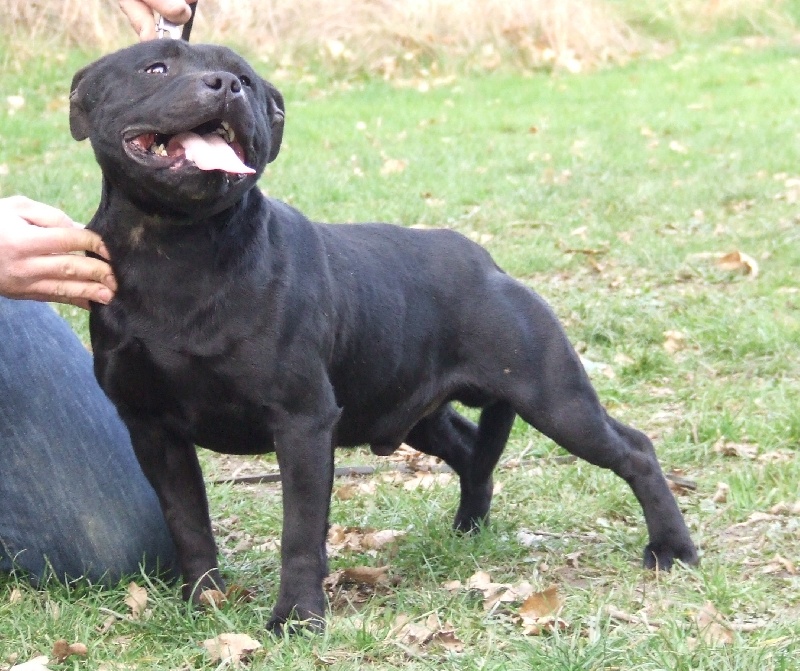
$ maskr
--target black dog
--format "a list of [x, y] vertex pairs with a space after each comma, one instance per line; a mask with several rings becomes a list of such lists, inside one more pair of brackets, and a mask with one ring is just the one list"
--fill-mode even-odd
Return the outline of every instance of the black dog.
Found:
[[[643, 509], [649, 533], [643, 563], [666, 570], [676, 561], [697, 563], [696, 551], [647, 436], [608, 417], [555, 316], [539, 296], [501, 271], [483, 248], [448, 230], [420, 231], [380, 224], [324, 225], [313, 223], [284, 203], [266, 198], [254, 184], [280, 150], [285, 107], [279, 92], [230, 49], [165, 40], [137, 45], [102, 58], [77, 73], [72, 84], [70, 122], [76, 140], [89, 137], [103, 173], [102, 199], [89, 228], [101, 234], [109, 250], [120, 289], [109, 306], [92, 306], [91, 331], [97, 377], [129, 428], [140, 465], [157, 492], [179, 552], [185, 596], [197, 599], [201, 589], [223, 587], [195, 445], [226, 453], [251, 454], [276, 450], [283, 484], [282, 568], [279, 595], [270, 626], [276, 629], [290, 617], [320, 621], [326, 611], [322, 582], [327, 570], [325, 545], [335, 446], [370, 445], [376, 454], [389, 454], [403, 442], [442, 459], [460, 476], [461, 497], [455, 528], [468, 532], [487, 520], [492, 492], [492, 474], [517, 415], [578, 457], [614, 471], [629, 484]], [[483, 409], [477, 426], [451, 408], [452, 400]]]

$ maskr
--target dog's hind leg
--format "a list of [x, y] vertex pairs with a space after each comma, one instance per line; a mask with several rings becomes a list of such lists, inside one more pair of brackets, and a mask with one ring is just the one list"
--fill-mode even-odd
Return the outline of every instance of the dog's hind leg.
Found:
[[650, 440], [642, 433], [611, 418], [601, 405], [578, 357], [556, 323], [553, 327], [539, 331], [537, 355], [534, 366], [522, 366], [515, 375], [511, 387], [514, 408], [524, 420], [573, 454], [595, 465], [612, 470], [628, 483], [642, 507], [649, 534], [649, 542], [644, 551], [644, 565], [650, 568], [669, 569], [676, 559], [688, 564], [697, 564], [698, 556], [681, 513], [663, 475]]
[[461, 490], [460, 503], [454, 522], [454, 529], [463, 532], [469, 532], [488, 522], [488, 518], [493, 488], [492, 474], [507, 441], [516, 414], [509, 403], [498, 401], [487, 406], [482, 410], [478, 425], [465, 418], [447, 404], [415, 425], [406, 438], [408, 444], [424, 453], [439, 457], [459, 475]]

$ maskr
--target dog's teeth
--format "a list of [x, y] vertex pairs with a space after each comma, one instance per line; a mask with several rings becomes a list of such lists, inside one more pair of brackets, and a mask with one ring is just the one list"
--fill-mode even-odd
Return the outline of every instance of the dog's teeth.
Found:
[[222, 121], [220, 127], [218, 131], [221, 137], [226, 140], [229, 144], [233, 142], [235, 138], [235, 134], [228, 121]]

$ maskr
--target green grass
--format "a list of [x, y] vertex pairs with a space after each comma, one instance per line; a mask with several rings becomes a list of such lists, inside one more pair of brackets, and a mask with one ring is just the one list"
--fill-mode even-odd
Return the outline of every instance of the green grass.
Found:
[[[790, 179], [800, 177], [800, 93], [794, 83], [800, 62], [799, 49], [781, 41], [754, 49], [737, 40], [684, 46], [672, 56], [579, 76], [546, 75], [461, 77], [425, 92], [372, 80], [332, 81], [322, 75], [275, 81], [288, 100], [285, 146], [262, 180], [262, 188], [322, 221], [385, 220], [409, 225], [446, 226], [482, 239], [500, 264], [548, 298], [583, 355], [614, 375], [594, 374], [598, 391], [613, 414], [654, 436], [664, 469], [679, 469], [699, 487], [678, 497], [704, 558], [700, 569], [653, 576], [638, 568], [645, 534], [638, 506], [622, 481], [585, 464], [563, 464], [548, 458], [562, 452], [523, 424], [515, 426], [505, 459], [523, 454], [522, 466], [500, 468], [492, 526], [474, 538], [456, 538], [448, 529], [457, 501], [456, 483], [413, 492], [377, 478], [376, 493], [333, 503], [331, 521], [342, 525], [409, 531], [394, 549], [374, 556], [348, 552], [332, 560], [332, 568], [389, 563], [396, 582], [358, 604], [337, 598], [326, 635], [273, 640], [262, 632], [277, 592], [278, 558], [273, 550], [232, 551], [245, 533], [258, 545], [280, 534], [280, 495], [276, 487], [211, 486], [213, 518], [222, 526], [223, 569], [230, 581], [256, 588], [255, 602], [199, 613], [186, 609], [171, 586], [150, 588], [152, 615], [142, 622], [119, 621], [107, 633], [97, 631], [110, 610], [124, 613], [124, 587], [102, 590], [82, 585], [34, 589], [14, 578], [0, 579], [0, 667], [14, 653], [21, 661], [49, 651], [57, 638], [87, 642], [90, 657], [55, 668], [213, 669], [198, 643], [224, 631], [246, 632], [265, 643], [250, 668], [333, 669], [640, 669], [791, 670], [800, 668], [800, 578], [785, 571], [766, 572], [776, 554], [800, 566], [800, 524], [795, 514], [759, 520], [750, 516], [800, 499], [800, 403], [800, 220]], [[62, 207], [78, 220], [88, 221], [99, 198], [99, 176], [89, 146], [71, 141], [66, 118], [70, 75], [91, 57], [44, 47], [35, 58], [20, 58], [7, 46], [0, 50], [0, 166], [0, 196], [19, 192]], [[564, 630], [527, 638], [507, 611], [485, 612], [480, 594], [446, 591], [441, 584], [455, 578], [465, 581], [478, 570], [488, 570], [496, 582], [556, 584], [564, 599]], [[410, 656], [392, 631], [399, 614], [423, 621], [431, 612], [452, 625], [466, 649], [457, 655], [432, 646]], [[713, 647], [700, 638], [693, 616], [707, 600], [738, 627], [730, 644]], [[754, 256], [761, 269], [755, 278], [722, 270], [702, 254], [736, 250]], [[757, 446], [756, 459], [724, 456], [714, 449], [720, 440]], [[606, 605], [633, 614], [645, 611], [658, 628], [608, 618]], [[523, 529], [552, 533], [530, 548], [516, 540]], [[667, 330], [683, 333], [683, 349], [671, 354], [663, 347]], [[366, 451], [339, 452], [339, 463], [373, 462]], [[12, 116], [5, 109], [7, 95], [24, 95], [25, 107]], [[85, 338], [85, 316], [77, 310], [63, 311]], [[380, 175], [387, 158], [407, 162], [402, 172]], [[731, 487], [725, 503], [711, 500], [720, 481]], [[203, 456], [209, 479], [222, 471], [218, 460]], [[575, 568], [565, 556], [581, 551]]]

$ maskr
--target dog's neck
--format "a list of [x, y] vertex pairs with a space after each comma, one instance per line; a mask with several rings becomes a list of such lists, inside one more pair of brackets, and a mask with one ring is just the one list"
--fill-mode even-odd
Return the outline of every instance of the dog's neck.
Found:
[[[181, 331], [181, 322], [203, 321], [202, 313], [212, 312], [219, 315], [229, 292], [248, 293], [257, 291], [254, 283], [269, 282], [273, 261], [268, 254], [269, 202], [255, 186], [231, 208], [207, 217], [149, 212], [131, 201], [129, 197], [104, 179], [101, 202], [88, 227], [101, 235], [109, 251], [119, 288], [111, 307], [128, 312], [132, 307], [138, 318], [154, 324], [163, 323], [175, 331]], [[212, 267], [216, 272], [203, 272]]]
[[[261, 214], [268, 203], [256, 186], [246, 192], [241, 200], [228, 209], [208, 215], [200, 213], [192, 215], [166, 210], [162, 207], [149, 207], [133, 200], [104, 176], [100, 204], [88, 227], [101, 235], [115, 263], [124, 264], [127, 258], [142, 255], [168, 257], [175, 246], [182, 247], [181, 259], [189, 263], [211, 263], [220, 268], [241, 261], [242, 251], [260, 231], [260, 222], [266, 220]], [[191, 252], [191, 258], [187, 258], [187, 252]]]

